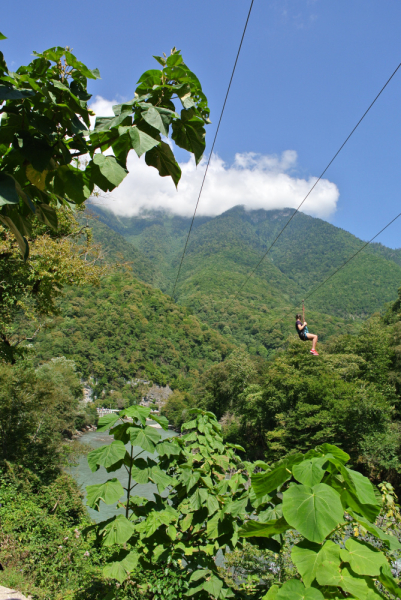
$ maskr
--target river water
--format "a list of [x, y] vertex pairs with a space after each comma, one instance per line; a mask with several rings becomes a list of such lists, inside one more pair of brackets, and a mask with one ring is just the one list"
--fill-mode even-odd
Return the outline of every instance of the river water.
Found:
[[[117, 478], [125, 488], [128, 482], [128, 475], [126, 470], [123, 466], [115, 472], [109, 473], [101, 466], [98, 471], [93, 473], [89, 467], [86, 456], [81, 456], [77, 462], [77, 466], [69, 468], [69, 471], [74, 477], [85, 496], [84, 502], [86, 503], [86, 486], [102, 483], [109, 479]], [[80, 439], [81, 442], [88, 445], [91, 449], [95, 449], [103, 445], [109, 444], [115, 439], [106, 432], [93, 431], [83, 435]], [[119, 513], [123, 513], [124, 509], [120, 509], [116, 510], [116, 505], [107, 505], [101, 502], [99, 512], [87, 507], [88, 512], [91, 518], [98, 522], [109, 518]], [[156, 485], [150, 483], [143, 485], [137, 485], [133, 490], [132, 495], [142, 496], [148, 499], [153, 499], [153, 494], [158, 491]], [[176, 436], [176, 432], [169, 430], [157, 429], [163, 439]], [[156, 454], [152, 455], [144, 451], [141, 455], [145, 459], [147, 455], [155, 458]], [[134, 456], [143, 450], [138, 447], [134, 447]]]

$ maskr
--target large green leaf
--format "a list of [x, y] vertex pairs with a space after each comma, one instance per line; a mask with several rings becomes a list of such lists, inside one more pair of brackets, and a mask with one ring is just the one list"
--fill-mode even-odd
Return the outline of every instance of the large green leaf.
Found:
[[164, 472], [157, 465], [151, 469], [150, 474], [150, 480], [157, 485], [159, 493], [162, 493], [168, 486], [172, 486], [175, 480]]
[[344, 545], [346, 549], [342, 549], [340, 553], [341, 559], [344, 562], [348, 562], [354, 572], [360, 575], [364, 575], [376, 577], [380, 574], [381, 567], [388, 564], [384, 555], [368, 543], [351, 538], [349, 538]]
[[33, 90], [19, 90], [13, 87], [2, 85], [0, 85], [0, 101], [9, 100], [14, 100], [23, 99], [34, 95], [35, 94]]
[[401, 589], [392, 575], [391, 570], [388, 564], [383, 566], [382, 565], [379, 580], [386, 589], [397, 598], [401, 598]]
[[368, 531], [386, 544], [390, 550], [401, 550], [401, 544], [395, 536], [388, 534], [383, 531], [377, 526], [361, 516], [351, 511], [350, 510], [350, 515], [361, 525]]
[[328, 561], [334, 566], [339, 567], [340, 563], [340, 547], [329, 540], [322, 546], [303, 540], [293, 547], [291, 555], [293, 561], [302, 577], [304, 583], [306, 587], [310, 587], [316, 576], [317, 569], [323, 561]]
[[244, 498], [239, 500], [231, 501], [226, 505], [224, 511], [226, 514], [230, 514], [234, 517], [239, 517], [237, 516], [244, 515], [245, 517], [245, 510], [248, 503], [248, 498], [246, 497]]
[[218, 598], [223, 586], [223, 581], [214, 575], [212, 575], [205, 583], [203, 587], [204, 590], [214, 598]]
[[137, 458], [133, 463], [131, 473], [132, 478], [138, 483], [143, 485], [148, 483], [149, 479], [150, 469], [148, 463], [145, 459], [141, 458]]
[[339, 523], [343, 521], [343, 510], [339, 495], [330, 487], [322, 483], [311, 487], [300, 485], [294, 485], [284, 492], [283, 497], [283, 514], [287, 522], [301, 533], [307, 540], [314, 542], [321, 543], [325, 538]]
[[310, 587], [306, 589], [302, 582], [296, 579], [287, 580], [279, 590], [276, 596], [277, 600], [324, 600], [324, 596], [322, 594], [318, 589]]
[[198, 488], [194, 493], [189, 499], [189, 503], [192, 510], [195, 511], [199, 510], [202, 506], [207, 500], [209, 494], [207, 490], [203, 488]]
[[155, 421], [157, 423], [166, 431], [168, 430], [168, 420], [166, 417], [162, 416], [155, 415], [151, 415], [151, 420]]
[[161, 511], [152, 511], [145, 520], [137, 525], [136, 529], [147, 537], [153, 535], [162, 525], [168, 526], [172, 522], [177, 521], [177, 514], [175, 510], [170, 507], [166, 509]]
[[158, 171], [160, 176], [164, 177], [169, 176], [172, 178], [176, 187], [181, 177], [181, 169], [176, 161], [173, 153], [168, 144], [164, 142], [160, 142], [159, 145], [146, 152], [145, 157], [146, 165], [155, 167]]
[[169, 110], [161, 107], [155, 107], [151, 105], [142, 103], [141, 102], [140, 106], [147, 109], [142, 111], [141, 116], [150, 126], [154, 128], [166, 137], [168, 137], [169, 129], [169, 124], [173, 118], [179, 116], [174, 112]]
[[97, 185], [104, 191], [111, 191], [119, 185], [127, 175], [127, 170], [125, 169], [119, 164], [114, 156], [106, 156], [100, 153], [94, 155], [92, 163], [93, 164], [92, 171], [92, 182]]
[[205, 137], [206, 133], [204, 127], [203, 121], [189, 121], [183, 122], [183, 120], [177, 120], [173, 122], [172, 127], [173, 131], [172, 138], [178, 146], [194, 154], [196, 164], [198, 164], [202, 158], [205, 148]]
[[15, 182], [12, 177], [0, 172], [0, 206], [7, 204], [19, 204], [20, 199], [18, 194], [16, 190]]
[[303, 462], [294, 465], [292, 471], [295, 479], [301, 483], [308, 486], [312, 487], [317, 484], [320, 483], [325, 473], [325, 471], [321, 468], [325, 461], [327, 460], [323, 457], [301, 461]]
[[123, 442], [119, 441], [113, 441], [111, 444], [103, 446], [94, 450], [89, 453], [87, 458], [89, 466], [93, 472], [97, 471], [101, 465], [107, 469], [117, 463], [121, 463], [124, 459], [126, 451]]
[[346, 463], [350, 460], [350, 456], [345, 452], [336, 446], [326, 443], [324, 443], [317, 448], [317, 450], [319, 450], [325, 455], [330, 454], [333, 456], [342, 463]]
[[124, 490], [120, 482], [115, 477], [101, 484], [92, 485], [86, 487], [87, 495], [87, 505], [95, 510], [99, 510], [99, 506], [100, 500], [107, 504], [115, 504], [124, 494]]
[[349, 490], [344, 490], [341, 494], [341, 499], [343, 506], [349, 513], [349, 509], [358, 513], [369, 520], [370, 522], [374, 523], [380, 511], [380, 506], [376, 505], [368, 504], [364, 504], [360, 502], [356, 494]]
[[285, 518], [282, 518], [275, 520], [270, 521], [266, 523], [262, 523], [258, 521], [252, 520], [247, 521], [244, 525], [239, 531], [240, 537], [271, 537], [272, 535], [279, 534], [284, 532], [290, 528]]
[[103, 544], [106, 546], [111, 546], [115, 544], [122, 545], [129, 540], [131, 536], [135, 533], [135, 526], [123, 515], [118, 515], [112, 520], [107, 522], [107, 523], [103, 528], [101, 523], [99, 529], [103, 539]]
[[134, 551], [128, 552], [124, 550], [120, 553], [121, 555], [121, 560], [111, 562], [107, 564], [103, 569], [103, 573], [104, 577], [109, 578], [115, 579], [121, 583], [125, 580], [130, 572], [134, 570], [137, 565], [139, 557], [138, 553]]
[[97, 431], [105, 431], [109, 429], [111, 427], [118, 421], [120, 417], [117, 414], [113, 413], [111, 414], [107, 414], [100, 418], [98, 422]]
[[135, 127], [131, 127], [128, 133], [129, 135], [131, 147], [137, 154], [140, 158], [145, 152], [147, 152], [159, 144], [160, 140], [155, 138], [134, 126]]
[[160, 456], [167, 456], [169, 457], [173, 456], [177, 456], [181, 454], [181, 450], [179, 446], [171, 441], [162, 441], [160, 442], [159, 442], [156, 448], [157, 452]]
[[277, 585], [272, 585], [269, 589], [266, 595], [264, 596], [263, 596], [262, 600], [276, 600], [280, 587]]
[[209, 516], [213, 515], [213, 514], [220, 509], [219, 503], [216, 497], [210, 494], [209, 494], [206, 501], [206, 504], [208, 511]]
[[321, 549], [320, 545], [304, 540], [303, 541], [294, 546], [291, 553], [291, 557], [299, 572], [306, 587], [310, 587], [311, 584], [316, 576], [316, 570], [320, 560], [319, 553]]
[[63, 165], [58, 168], [53, 181], [55, 193], [62, 197], [66, 196], [71, 200], [77, 204], [81, 204], [86, 201], [92, 192], [93, 188], [90, 184], [86, 173], [70, 165]]
[[266, 473], [258, 473], [251, 476], [252, 487], [257, 498], [265, 495], [275, 490], [279, 487], [292, 476], [291, 472], [284, 464]]
[[146, 419], [149, 417], [151, 410], [150, 408], [141, 406], [134, 405], [122, 411], [119, 415], [132, 418], [139, 421], [144, 425], [146, 425]]
[[156, 448], [156, 444], [160, 439], [161, 435], [156, 429], [149, 426], [143, 428], [137, 427], [130, 427], [128, 430], [130, 437], [131, 444], [135, 446], [140, 446], [142, 449], [153, 454]]
[[[14, 218], [12, 220], [10, 217], [0, 214], [0, 221], [5, 225], [10, 228], [14, 235], [17, 241], [22, 256], [25, 263], [28, 259], [29, 255], [29, 245], [27, 240], [20, 230], [19, 224], [19, 220]], [[17, 226], [16, 221], [18, 224]]]
[[358, 499], [362, 504], [375, 505], [381, 507], [374, 492], [373, 486], [369, 479], [362, 474], [342, 466], [341, 473], [345, 481], [349, 486], [350, 490], [355, 493]]
[[317, 569], [316, 578], [319, 584], [323, 586], [332, 586], [341, 587], [342, 590], [360, 599], [365, 600], [369, 591], [369, 589], [365, 579], [353, 573], [352, 570], [347, 567], [341, 570], [335, 565], [328, 561], [323, 561]]

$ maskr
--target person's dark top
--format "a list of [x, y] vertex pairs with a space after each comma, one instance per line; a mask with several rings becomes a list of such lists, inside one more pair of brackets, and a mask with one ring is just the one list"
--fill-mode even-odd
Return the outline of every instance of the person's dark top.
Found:
[[302, 327], [302, 322], [299, 320], [297, 320], [296, 323], [296, 330], [298, 334], [301, 339], [304, 339], [305, 335], [304, 333], [304, 329], [302, 330], [301, 331], [298, 327], [298, 325], [301, 325]]

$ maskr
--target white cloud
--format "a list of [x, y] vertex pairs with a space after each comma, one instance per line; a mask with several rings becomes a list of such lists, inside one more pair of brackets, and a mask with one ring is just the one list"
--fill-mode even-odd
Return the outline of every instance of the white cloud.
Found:
[[[297, 152], [288, 149], [279, 156], [250, 153], [236, 153], [233, 164], [228, 165], [217, 155], [213, 155], [208, 172], [197, 212], [198, 215], [215, 216], [237, 205], [243, 205], [248, 209], [277, 209], [298, 206], [316, 181], [316, 176], [305, 179], [297, 177], [294, 172], [297, 162]], [[177, 191], [170, 177], [161, 178], [155, 169], [146, 165], [143, 156], [140, 160], [132, 150], [128, 158], [128, 166], [129, 174], [116, 190], [105, 198], [95, 200], [120, 216], [132, 216], [140, 214], [143, 210], [160, 209], [184, 216], [192, 216], [195, 207], [206, 165], [205, 160], [196, 168], [192, 158], [181, 164], [182, 176]], [[340, 192], [335, 184], [325, 179], [319, 182], [301, 209], [305, 213], [322, 218], [327, 218], [335, 212]], [[112, 114], [111, 107], [116, 102], [109, 102], [98, 96], [91, 107], [100, 117]]]

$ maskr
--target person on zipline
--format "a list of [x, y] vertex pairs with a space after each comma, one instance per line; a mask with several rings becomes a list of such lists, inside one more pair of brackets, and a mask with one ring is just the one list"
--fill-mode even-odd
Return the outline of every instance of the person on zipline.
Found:
[[302, 315], [298, 314], [296, 316], [296, 329], [299, 336], [302, 341], [306, 341], [311, 340], [312, 342], [312, 348], [310, 352], [313, 355], [317, 356], [319, 355], [316, 349], [316, 344], [318, 340], [318, 336], [314, 334], [308, 332], [306, 320], [302, 323]]

